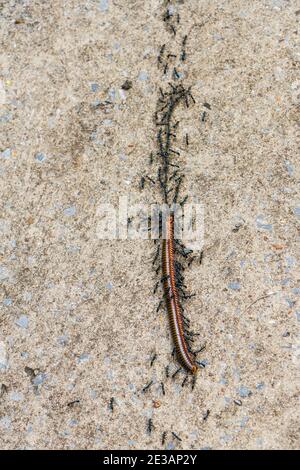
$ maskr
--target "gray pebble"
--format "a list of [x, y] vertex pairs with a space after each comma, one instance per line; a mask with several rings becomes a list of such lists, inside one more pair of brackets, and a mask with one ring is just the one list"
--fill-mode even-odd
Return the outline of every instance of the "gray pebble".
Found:
[[83, 353], [77, 358], [77, 362], [79, 363], [84, 361], [89, 360], [90, 356], [88, 353]]
[[22, 315], [15, 321], [16, 325], [22, 328], [27, 328], [28, 326], [28, 319], [27, 315]]
[[0, 426], [4, 429], [9, 429], [11, 424], [11, 418], [8, 416], [4, 416], [0, 418]]
[[9, 393], [9, 399], [13, 401], [22, 401], [23, 399], [23, 394], [17, 391], [13, 391]]
[[240, 290], [240, 283], [237, 281], [233, 281], [228, 284], [228, 288], [234, 290]]
[[100, 11], [107, 11], [109, 6], [108, 3], [109, 3], [108, 0], [99, 0], [98, 7]]
[[35, 154], [35, 159], [40, 162], [43, 162], [41, 161], [45, 160], [45, 155], [43, 153], [39, 152]]
[[295, 216], [300, 217], [300, 206], [298, 206], [294, 208], [293, 211], [294, 215], [297, 215]]
[[99, 87], [97, 83], [93, 83], [89, 86], [91, 87], [91, 91], [93, 92], [97, 92], [97, 91]]
[[267, 223], [263, 215], [258, 215], [256, 218], [256, 224], [259, 229], [261, 229], [271, 231], [272, 229], [272, 224]]
[[11, 156], [11, 152], [10, 148], [7, 148], [1, 152], [0, 153], [1, 157], [5, 159], [9, 158]]
[[265, 385], [264, 382], [260, 382], [256, 384], [256, 389], [261, 390], [263, 388], [264, 388]]
[[74, 206], [70, 206], [64, 209], [64, 215], [69, 216], [74, 216], [76, 212], [76, 207]]
[[145, 71], [141, 71], [138, 76], [138, 79], [142, 81], [144, 81], [148, 80], [148, 73]]
[[44, 373], [38, 373], [33, 379], [32, 381], [33, 385], [37, 385], [35, 386], [41, 385], [44, 381], [46, 377], [46, 374]]
[[243, 398], [249, 397], [252, 393], [250, 389], [247, 387], [242, 385], [242, 386], [239, 387], [237, 391], [238, 391], [239, 395]]

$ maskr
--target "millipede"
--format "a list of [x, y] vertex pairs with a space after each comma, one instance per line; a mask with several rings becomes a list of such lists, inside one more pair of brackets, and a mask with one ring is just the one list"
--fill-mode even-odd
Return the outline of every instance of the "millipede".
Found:
[[164, 280], [163, 283], [169, 320], [172, 336], [176, 351], [177, 357], [182, 365], [188, 370], [194, 374], [197, 370], [197, 366], [195, 361], [195, 357], [190, 351], [184, 335], [184, 328], [177, 287], [176, 277], [175, 276], [174, 243], [174, 214], [172, 213], [168, 215], [166, 223], [166, 236], [162, 243], [162, 268]]

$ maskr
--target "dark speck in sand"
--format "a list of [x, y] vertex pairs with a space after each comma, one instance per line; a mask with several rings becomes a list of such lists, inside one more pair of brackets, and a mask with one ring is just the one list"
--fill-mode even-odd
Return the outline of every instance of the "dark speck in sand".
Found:
[[126, 80], [121, 87], [124, 90], [128, 90], [132, 88], [132, 81], [128, 80]]

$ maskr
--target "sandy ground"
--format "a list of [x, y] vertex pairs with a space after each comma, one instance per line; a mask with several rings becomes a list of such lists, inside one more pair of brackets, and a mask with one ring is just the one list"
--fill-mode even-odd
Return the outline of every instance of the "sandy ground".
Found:
[[[97, 233], [99, 203], [108, 202], [117, 206], [119, 196], [129, 195], [132, 202], [153, 202], [157, 196], [150, 184], [141, 193], [138, 180], [148, 170], [148, 153], [155, 150], [155, 126], [153, 120], [159, 86], [166, 84], [157, 66], [157, 54], [162, 42], [175, 45], [162, 20], [163, 2], [136, 0], [8, 0], [0, 2], [1, 59], [0, 70], [0, 188], [1, 194], [0, 311], [0, 447], [6, 449], [87, 449], [226, 449], [294, 449], [299, 447], [299, 350], [300, 292], [296, 241], [299, 234], [300, 199], [299, 178], [300, 29], [300, 2], [295, 0], [188, 0], [175, 3], [181, 18], [177, 38], [188, 32], [185, 84], [192, 85], [196, 104], [180, 113], [179, 142], [189, 131], [190, 148], [182, 147], [182, 164], [185, 168], [185, 192], [203, 203], [206, 216], [203, 264], [194, 263], [187, 271], [187, 284], [198, 296], [187, 304], [194, 329], [200, 331], [199, 343], [207, 345], [200, 358], [207, 364], [199, 373], [195, 390], [181, 386], [181, 379], [166, 379], [164, 369], [170, 360], [171, 342], [165, 310], [155, 313], [160, 294], [152, 294], [156, 277], [152, 267], [153, 242], [145, 240], [100, 240]], [[154, 383], [145, 394], [140, 389], [152, 379]], [[153, 420], [153, 433], [147, 433], [147, 419]], [[124, 80], [132, 80], [132, 88], [123, 91]], [[168, 432], [165, 445], [161, 445], [162, 431]], [[155, 351], [157, 358], [152, 368], [149, 360]], [[115, 397], [114, 410], [109, 409], [110, 398]], [[171, 434], [172, 430], [182, 438], [180, 443]], [[165, 397], [159, 383], [165, 383]], [[201, 118], [205, 109], [207, 113], [204, 123]]]

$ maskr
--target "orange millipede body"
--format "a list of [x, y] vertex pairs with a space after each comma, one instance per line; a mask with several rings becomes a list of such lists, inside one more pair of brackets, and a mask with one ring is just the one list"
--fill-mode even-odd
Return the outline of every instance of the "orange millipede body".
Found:
[[178, 293], [176, 285], [174, 259], [174, 213], [170, 213], [166, 218], [166, 231], [165, 238], [162, 242], [162, 257], [163, 283], [169, 320], [172, 336], [178, 359], [183, 366], [188, 370], [193, 373], [197, 372], [197, 367], [194, 356], [189, 351], [185, 338]]

